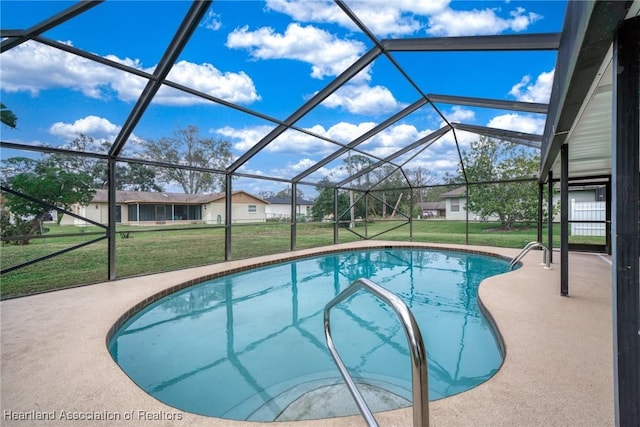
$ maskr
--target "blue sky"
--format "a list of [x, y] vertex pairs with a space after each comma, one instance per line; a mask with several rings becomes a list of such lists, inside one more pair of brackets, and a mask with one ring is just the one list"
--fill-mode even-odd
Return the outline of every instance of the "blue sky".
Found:
[[[282, 121], [373, 46], [334, 3], [323, 1], [270, 0], [264, 1], [215, 1], [167, 78]], [[0, 55], [1, 100], [19, 116], [18, 130], [2, 129], [2, 140], [32, 145], [65, 146], [81, 132], [99, 141], [113, 141], [146, 83], [145, 79], [29, 41]], [[554, 1], [524, 1], [371, 0], [345, 2], [378, 38], [400, 38], [561, 32], [566, 2]], [[424, 93], [469, 96], [548, 103], [557, 53], [545, 52], [459, 52], [393, 53], [394, 58]], [[181, 1], [108, 1], [42, 35], [47, 37], [148, 72], [153, 71], [191, 2]], [[379, 56], [373, 63], [297, 123], [298, 127], [346, 144], [421, 97], [385, 56]], [[274, 128], [275, 124], [163, 86], [135, 130], [122, 153], [129, 156], [140, 155], [140, 141], [165, 137], [188, 125], [198, 126], [202, 136], [231, 140], [234, 156], [239, 156]], [[242, 173], [291, 178], [340, 147], [294, 130], [281, 135], [241, 168]], [[426, 105], [359, 147], [374, 159], [384, 157], [439, 128], [444, 123], [434, 108]], [[436, 106], [450, 121], [542, 134], [546, 116], [442, 104]], [[25, 29], [74, 4], [70, 2], [0, 1], [2, 29]], [[458, 159], [451, 132], [406, 164], [410, 168], [425, 168], [435, 184], [445, 172], [456, 171]], [[307, 178], [314, 182], [327, 175], [338, 181], [345, 176], [344, 159], [340, 157]], [[253, 192], [281, 190], [285, 184], [246, 178], [233, 185]], [[478, 136], [458, 131], [458, 139], [463, 149]], [[2, 158], [26, 153], [3, 150]], [[314, 189], [305, 186], [302, 192], [311, 196]]]

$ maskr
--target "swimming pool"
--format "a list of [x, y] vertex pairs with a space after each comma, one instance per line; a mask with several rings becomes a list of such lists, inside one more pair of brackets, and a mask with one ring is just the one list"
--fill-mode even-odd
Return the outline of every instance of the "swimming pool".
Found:
[[[321, 418], [358, 413], [326, 348], [323, 332], [323, 306], [356, 278], [366, 277], [400, 296], [413, 312], [421, 328], [428, 353], [430, 400], [455, 394], [476, 386], [491, 377], [503, 362], [500, 344], [477, 302], [477, 287], [484, 278], [508, 271], [508, 260], [465, 252], [412, 248], [382, 248], [334, 253], [289, 261], [225, 276], [186, 288], [153, 303], [129, 319], [108, 342], [114, 359], [136, 384], [164, 403], [189, 412], [229, 419], [263, 421]], [[411, 398], [411, 373], [408, 349], [402, 328], [390, 309], [370, 294], [360, 292], [332, 310], [332, 330], [337, 349], [374, 411], [409, 406]]]

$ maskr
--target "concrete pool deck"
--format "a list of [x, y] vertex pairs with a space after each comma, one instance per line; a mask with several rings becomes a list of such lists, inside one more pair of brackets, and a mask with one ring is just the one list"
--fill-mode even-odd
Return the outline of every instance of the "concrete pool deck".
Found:
[[[555, 253], [551, 271], [540, 266], [541, 252], [532, 250], [524, 259], [522, 268], [485, 280], [479, 289], [480, 299], [492, 316], [505, 343], [506, 358], [498, 374], [472, 390], [430, 403], [430, 426], [614, 426], [611, 290], [611, 265], [607, 256], [570, 252], [569, 267], [570, 278], [569, 297], [560, 297], [559, 253]], [[159, 402], [135, 385], [113, 361], [106, 346], [107, 333], [122, 315], [141, 301], [179, 283], [228, 270], [290, 257], [317, 253], [318, 249], [299, 251], [75, 288], [0, 302], [1, 365], [0, 388], [0, 426], [255, 426], [261, 423], [215, 419], [183, 412]], [[271, 423], [280, 426], [361, 426], [366, 424], [361, 415], [323, 420]], [[380, 426], [412, 426], [411, 407], [375, 414]], [[512, 257], [519, 252], [515, 249], [470, 246], [414, 244], [417, 246], [472, 250]], [[387, 245], [408, 246], [403, 242], [370, 241], [363, 243], [337, 245], [337, 249]]]

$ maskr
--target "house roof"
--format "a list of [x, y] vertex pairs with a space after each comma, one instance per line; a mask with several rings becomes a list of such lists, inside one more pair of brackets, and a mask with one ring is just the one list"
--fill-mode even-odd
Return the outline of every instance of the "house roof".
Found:
[[[266, 201], [272, 204], [291, 205], [291, 199], [287, 197], [270, 197], [263, 199]], [[313, 205], [313, 202], [305, 199], [298, 198], [296, 201], [297, 206], [298, 205]]]
[[462, 186], [441, 194], [440, 197], [443, 198], [450, 198], [459, 197], [465, 195], [466, 195], [466, 187]]
[[[204, 204], [219, 201], [224, 202], [225, 197], [225, 193], [195, 194], [174, 193], [116, 190], [116, 203], [126, 204], [143, 203], [168, 204], [166, 203], [181, 204]], [[105, 189], [98, 189], [95, 194], [92, 203], [107, 203], [108, 199], [108, 191]], [[232, 194], [245, 194], [257, 200], [264, 201], [258, 197], [243, 191], [237, 191]]]
[[611, 174], [612, 168], [612, 158], [611, 153], [612, 141], [614, 94], [614, 66], [612, 43], [617, 30], [626, 19], [630, 20], [640, 15], [640, 1], [593, 2], [568, 2], [563, 35], [558, 55], [553, 87], [549, 104], [550, 108], [545, 125], [541, 155], [542, 159], [539, 181], [545, 182], [550, 171], [558, 178], [562, 170], [560, 151], [562, 146], [568, 147], [568, 174], [570, 178], [576, 178]]

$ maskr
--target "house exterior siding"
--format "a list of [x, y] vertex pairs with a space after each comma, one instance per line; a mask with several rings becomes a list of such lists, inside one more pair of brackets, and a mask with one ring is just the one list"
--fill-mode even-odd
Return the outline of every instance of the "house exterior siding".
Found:
[[[291, 212], [292, 206], [289, 199], [279, 198], [268, 198], [266, 199], [269, 203], [266, 207], [266, 217], [269, 219], [287, 219], [291, 217]], [[296, 214], [306, 216], [311, 214], [312, 202], [304, 200], [297, 200], [296, 209]]]
[[[459, 198], [452, 197], [454, 198], [447, 198], [445, 202], [446, 204], [446, 220], [466, 220], [466, 198], [457, 197]], [[458, 211], [452, 209], [452, 204], [455, 208], [456, 204], [458, 207]]]

